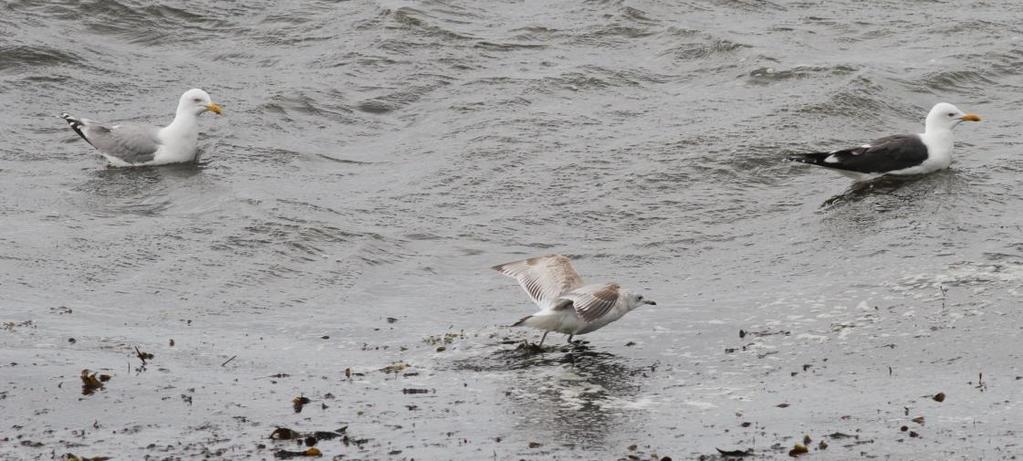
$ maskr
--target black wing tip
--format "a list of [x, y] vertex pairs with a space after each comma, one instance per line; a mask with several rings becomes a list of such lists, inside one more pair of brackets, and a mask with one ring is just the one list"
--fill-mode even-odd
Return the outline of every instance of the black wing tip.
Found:
[[824, 165], [825, 159], [831, 155], [831, 153], [807, 153], [805, 154], [793, 154], [786, 157], [786, 161], [817, 165]]
[[82, 124], [81, 120], [75, 118], [66, 112], [61, 112], [61, 118], [65, 120], [73, 131], [80, 136], [80, 137], [91, 145], [92, 144], [86, 136], [82, 130]]

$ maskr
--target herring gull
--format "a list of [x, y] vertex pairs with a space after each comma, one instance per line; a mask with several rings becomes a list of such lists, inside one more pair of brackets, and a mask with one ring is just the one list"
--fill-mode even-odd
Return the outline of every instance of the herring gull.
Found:
[[118, 167], [143, 166], [190, 162], [196, 159], [198, 135], [198, 116], [206, 111], [222, 114], [222, 107], [212, 102], [209, 95], [201, 89], [192, 89], [187, 91], [180, 97], [175, 117], [171, 124], [165, 127], [125, 124], [110, 125], [87, 119], [77, 119], [66, 113], [62, 113], [62, 117], [76, 133], [93, 146], [106, 158], [111, 166]]

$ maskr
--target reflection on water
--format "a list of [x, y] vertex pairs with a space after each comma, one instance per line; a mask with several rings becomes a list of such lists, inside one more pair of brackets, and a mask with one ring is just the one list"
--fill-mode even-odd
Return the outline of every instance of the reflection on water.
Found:
[[455, 363], [455, 369], [498, 374], [513, 415], [517, 417], [516, 426], [538, 437], [550, 437], [560, 442], [595, 447], [608, 446], [609, 437], [622, 424], [630, 419], [632, 412], [641, 410], [651, 403], [642, 397], [643, 381], [656, 371], [656, 365], [637, 367], [628, 365], [626, 359], [609, 352], [595, 350], [582, 341], [581, 344], [547, 347], [542, 351], [523, 343], [511, 348], [505, 343], [496, 351], [473, 358], [460, 360]]
[[[835, 207], [855, 203], [875, 197], [882, 196], [888, 196], [901, 201], [911, 201], [915, 198], [930, 195], [929, 191], [912, 186], [924, 180], [930, 184], [934, 184], [937, 178], [949, 172], [945, 171], [931, 175], [915, 176], [883, 176], [872, 181], [858, 182], [852, 183], [846, 191], [829, 198], [821, 204], [821, 208]], [[897, 193], [904, 189], [909, 189], [907, 193]], [[877, 211], [885, 211], [884, 207]]]
[[124, 214], [151, 216], [163, 214], [176, 204], [187, 206], [188, 202], [201, 199], [202, 175], [204, 168], [203, 164], [181, 164], [156, 167], [122, 168], [105, 168], [90, 172], [89, 178], [72, 189], [82, 194], [77, 197], [78, 203], [85, 211], [97, 216], [118, 216]]

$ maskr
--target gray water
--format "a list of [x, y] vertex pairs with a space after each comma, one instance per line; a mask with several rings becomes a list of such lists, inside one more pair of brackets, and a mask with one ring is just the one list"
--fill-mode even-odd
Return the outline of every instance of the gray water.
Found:
[[[17, 0], [0, 4], [0, 416], [0, 459], [54, 458], [69, 453], [125, 459], [266, 458], [301, 446], [268, 438], [277, 426], [305, 432], [345, 429], [348, 439], [322, 440], [317, 446], [327, 459], [690, 459], [736, 449], [779, 460], [808, 435], [813, 459], [1001, 459], [1021, 454], [1023, 260], [1020, 173], [1023, 6], [1013, 1], [766, 2], [754, 0], [442, 2], [369, 1], [239, 2], [96, 0], [66, 2]], [[540, 334], [506, 327], [535, 309], [514, 282], [487, 268], [498, 263], [548, 253], [568, 254], [587, 282], [616, 281], [658, 301], [589, 336], [574, 350], [555, 334], [542, 354], [517, 347]], [[839, 175], [781, 161], [786, 154], [852, 146], [882, 135], [920, 131], [926, 110], [944, 100], [986, 120], [960, 126], [951, 170], [856, 191]], [[181, 91], [204, 87], [226, 112], [202, 117], [199, 165], [113, 170], [57, 116], [61, 111], [99, 120], [168, 123]], [[112, 375], [102, 390], [82, 396], [82, 368]], [[298, 395], [312, 401], [298, 414], [290, 401]], [[142, 364], [134, 348], [156, 355]]]

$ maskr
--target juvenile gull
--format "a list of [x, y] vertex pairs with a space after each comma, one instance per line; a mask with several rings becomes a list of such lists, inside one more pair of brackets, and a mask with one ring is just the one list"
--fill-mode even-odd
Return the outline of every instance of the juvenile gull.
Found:
[[816, 153], [800, 154], [789, 157], [789, 160], [816, 165], [834, 170], [859, 182], [866, 181], [885, 175], [916, 175], [929, 173], [947, 168], [950, 164], [953, 147], [952, 129], [964, 121], [981, 121], [978, 115], [964, 113], [952, 104], [946, 103], [938, 103], [932, 108], [925, 121], [925, 132], [920, 134], [898, 135], [884, 137], [855, 148]]
[[539, 312], [521, 319], [512, 326], [527, 326], [545, 331], [539, 345], [540, 347], [549, 332], [554, 331], [569, 335], [568, 340], [571, 344], [572, 337], [597, 330], [614, 321], [643, 304], [656, 305], [653, 300], [645, 300], [643, 296], [634, 294], [614, 283], [583, 285], [582, 280], [572, 266], [568, 258], [560, 255], [547, 255], [494, 266], [493, 269], [517, 280], [530, 297], [540, 308]]
[[163, 128], [130, 124], [108, 125], [88, 119], [77, 119], [66, 113], [60, 114], [75, 132], [93, 146], [115, 167], [143, 166], [190, 162], [195, 160], [198, 136], [198, 116], [207, 111], [222, 114], [222, 108], [217, 104], [212, 102], [209, 95], [201, 89], [192, 89], [187, 91], [180, 97], [175, 117], [171, 124]]

